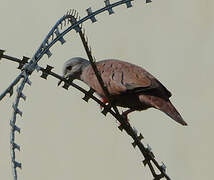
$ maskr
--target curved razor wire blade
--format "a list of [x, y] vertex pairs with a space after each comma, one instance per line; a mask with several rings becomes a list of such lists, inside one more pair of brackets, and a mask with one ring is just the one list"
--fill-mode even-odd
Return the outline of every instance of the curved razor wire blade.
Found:
[[10, 136], [10, 143], [12, 166], [12, 171], [14, 179], [17, 179], [17, 173], [16, 169], [17, 167], [20, 168], [22, 167], [21, 163], [17, 162], [16, 160], [16, 156], [15, 151], [16, 149], [20, 151], [20, 147], [19, 145], [15, 143], [15, 134], [16, 130], [19, 134], [21, 130], [20, 129], [17, 125], [16, 127], [17, 114], [18, 115], [22, 116], [22, 112], [18, 107], [21, 98], [22, 99], [26, 100], [26, 97], [22, 92], [26, 83], [30, 85], [31, 85], [31, 82], [29, 80], [27, 75], [23, 73], [22, 77], [23, 79], [21, 83], [20, 84], [17, 89], [17, 95], [15, 101], [15, 102], [12, 107], [13, 107], [13, 111], [12, 118], [10, 122], [11, 129]]
[[[7, 92], [11, 93], [11, 89], [15, 86], [24, 74], [25, 79], [28, 79], [28, 77], [35, 69], [39, 69], [37, 64], [44, 54], [47, 54], [49, 58], [51, 55], [49, 48], [54, 45], [58, 41], [60, 41], [62, 45], [65, 41], [63, 37], [68, 32], [73, 29], [80, 33], [80, 36], [83, 42], [88, 42], [83, 39], [85, 35], [81, 32], [81, 28], [79, 26], [81, 23], [89, 19], [93, 22], [96, 22], [95, 15], [108, 10], [109, 14], [113, 13], [112, 7], [114, 7], [126, 3], [127, 7], [131, 7], [131, 0], [123, 0], [112, 4], [108, 1], [109, 0], [105, 1], [106, 7], [100, 9], [94, 12], [92, 12], [91, 8], [87, 9], [88, 14], [89, 15], [77, 21], [78, 15], [75, 10], [71, 12], [71, 11], [61, 18], [51, 30], [33, 57], [30, 62], [25, 65], [22, 72], [3, 94], [1, 96], [1, 100]], [[155, 179], [160, 179], [163, 177], [169, 178], [165, 173], [163, 166], [159, 166], [157, 162], [152, 159], [154, 159], [153, 154], [150, 150], [150, 148], [145, 148], [140, 141], [142, 139], [142, 135], [138, 136], [136, 132], [131, 127], [129, 123], [125, 123], [122, 116], [119, 113], [116, 106], [112, 105], [116, 113], [114, 116], [120, 121], [121, 125], [120, 129], [125, 129], [126, 131], [134, 140], [133, 147], [138, 146], [145, 158], [144, 165], [148, 164], [149, 167]], [[68, 18], [72, 25], [64, 31], [60, 33], [59, 30], [59, 24], [62, 28], [62, 22], [65, 22]], [[109, 98], [109, 94], [103, 83], [101, 77], [100, 77], [95, 64], [94, 70], [100, 83], [102, 86], [108, 98]], [[152, 165], [151, 160], [161, 172], [160, 176], [156, 174]], [[16, 167], [22, 167], [15, 160], [11, 162], [13, 162], [14, 166], [14, 171], [16, 175]], [[90, 50], [87, 54], [92, 65], [92, 67], [94, 63], [94, 59], [90, 55]], [[111, 110], [111, 102], [109, 107], [103, 106], [106, 113]], [[19, 95], [22, 91], [26, 82], [23, 81], [21, 84], [22, 88], [18, 92]], [[20, 149], [20, 147], [13, 142], [14, 146], [12, 153], [15, 149]], [[69, 85], [65, 83], [64, 87], [68, 87]], [[13, 107], [18, 110], [18, 105]], [[87, 53], [87, 46], [84, 46]], [[13, 177], [17, 180], [17, 175]], [[21, 98], [17, 95], [18, 100]], [[15, 114], [20, 113], [17, 113], [21, 111], [17, 111]], [[55, 33], [55, 38], [53, 37]], [[74, 23], [73, 18], [75, 21]]]

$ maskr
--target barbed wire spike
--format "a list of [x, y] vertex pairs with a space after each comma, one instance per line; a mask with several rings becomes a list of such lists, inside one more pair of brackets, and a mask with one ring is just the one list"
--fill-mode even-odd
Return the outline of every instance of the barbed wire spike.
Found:
[[126, 4], [127, 8], [133, 7], [132, 6], [131, 1], [134, 1], [132, 0], [121, 0], [124, 1]]
[[52, 66], [48, 65], [47, 65], [45, 69], [42, 71], [42, 75], [40, 77], [44, 79], [47, 79], [47, 77], [53, 68]]
[[146, 3], [151, 3], [153, 1], [149, 0], [146, 0]]
[[118, 127], [118, 129], [122, 132], [124, 129], [121, 123]]
[[110, 7], [111, 3], [110, 5], [110, 0], [105, 0], [104, 3], [105, 1], [105, 6], [110, 8], [106, 9], [108, 10], [109, 15], [115, 14], [114, 13], [114, 12], [112, 8], [113, 7]]
[[[67, 20], [67, 24], [71, 24], [71, 22], [69, 18]], [[70, 14], [67, 15], [70, 16]]]
[[89, 8], [85, 10], [87, 11], [89, 18], [90, 16], [90, 18], [93, 24], [94, 23], [97, 21], [94, 15], [93, 16], [92, 8], [90, 6]]
[[48, 48], [46, 51], [46, 53], [48, 57], [49, 58], [50, 58], [52, 54]]
[[72, 9], [69, 9], [68, 14], [71, 15], [71, 13]]
[[13, 130], [18, 132], [19, 134], [21, 131], [21, 129], [13, 123], [13, 120], [10, 120], [10, 125], [13, 129]]
[[68, 89], [70, 85], [67, 81], [64, 81], [64, 85], [62, 87], [67, 90], [68, 90]]
[[1, 60], [4, 54], [5, 50], [0, 49], [0, 60]]
[[87, 102], [88, 102], [90, 98], [89, 94], [92, 95], [93, 95], [94, 91], [95, 93], [94, 89], [90, 88], [88, 92], [87, 91], [87, 95], [86, 93], [85, 95], [82, 99]]
[[152, 180], [160, 180], [165, 177], [164, 176], [161, 172], [161, 174], [155, 175], [154, 179]]
[[[72, 15], [70, 19], [69, 20], [72, 25], [76, 23], [77, 23], [77, 21], [76, 17]], [[74, 28], [76, 32], [80, 32], [81, 28], [79, 25], [77, 26], [74, 27]]]
[[78, 11], [74, 17], [77, 19], [79, 16], [79, 14]]
[[20, 94], [20, 98], [21, 98], [25, 101], [26, 100], [26, 96], [21, 92]]
[[[62, 31], [63, 26], [62, 22], [60, 22], [60, 28]], [[53, 39], [52, 38], [52, 40], [53, 40]]]
[[71, 16], [75, 16], [74, 15], [76, 11], [75, 9], [72, 9]]
[[15, 104], [13, 104], [12, 107], [15, 113], [20, 115], [21, 117], [22, 115], [22, 110], [21, 112]]
[[10, 98], [13, 94], [13, 87], [11, 87], [8, 91]]
[[65, 16], [69, 15], [69, 13], [70, 9], [69, 10], [68, 9], [66, 13]]
[[[62, 35], [59, 39], [59, 40], [62, 45], [66, 42], [64, 38], [63, 37]], [[61, 36], [60, 35], [59, 29], [57, 28], [55, 32], [56, 36], [57, 37]]]
[[17, 167], [21, 169], [22, 169], [22, 164], [14, 160], [14, 167], [17, 168]]
[[[144, 140], [144, 138], [141, 133], [140, 134], [137, 138], [140, 142], [143, 138]], [[135, 140], [132, 144], [133, 147], [135, 148], [137, 146], [137, 142]]]
[[101, 112], [105, 117], [109, 111], [112, 107], [109, 105], [105, 105], [103, 108], [103, 110]]
[[13, 150], [18, 149], [16, 150], [20, 151], [20, 146], [14, 142], [11, 142], [11, 143]]
[[166, 171], [166, 166], [162, 161], [162, 165], [160, 166], [165, 173]]
[[28, 63], [28, 61], [30, 58], [25, 56], [24, 55], [22, 59], [19, 63], [19, 66], [16, 68], [21, 70], [26, 63]]
[[28, 79], [27, 78], [26, 82], [30, 87], [32, 84], [32, 82]]
[[150, 160], [155, 158], [155, 156], [152, 151], [152, 149], [149, 144], [147, 144], [146, 151], [147, 154], [146, 155], [144, 160], [143, 161], [144, 166], [145, 166], [149, 163], [147, 162], [150, 162]]

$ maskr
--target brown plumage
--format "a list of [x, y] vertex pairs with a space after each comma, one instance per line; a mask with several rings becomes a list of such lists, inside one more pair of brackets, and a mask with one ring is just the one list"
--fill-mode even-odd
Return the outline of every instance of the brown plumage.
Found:
[[[100, 61], [96, 63], [97, 68], [100, 73], [104, 83], [116, 105], [130, 109], [126, 115], [130, 112], [137, 110], [139, 111], [147, 109], [151, 107], [158, 109], [170, 116], [174, 120], [183, 125], [187, 125], [187, 124], [172, 104], [169, 99], [171, 97], [171, 93], [154, 77], [152, 75], [142, 68], [133, 64], [124, 61], [109, 59], [111, 60], [106, 60]], [[89, 62], [82, 58], [72, 58], [65, 63], [63, 69], [63, 74], [65, 77], [69, 77], [73, 79], [78, 79], [84, 82], [89, 86], [94, 89], [99, 96], [103, 99], [106, 99], [101, 87]]]

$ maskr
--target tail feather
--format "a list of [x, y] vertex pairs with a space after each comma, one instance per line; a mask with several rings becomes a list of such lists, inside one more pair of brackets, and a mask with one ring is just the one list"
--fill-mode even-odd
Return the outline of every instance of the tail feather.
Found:
[[187, 123], [185, 122], [180, 114], [173, 105], [170, 101], [166, 101], [166, 103], [164, 103], [162, 107], [159, 108], [161, 111], [165, 113], [177, 122], [185, 126], [187, 126]]
[[183, 119], [182, 117], [170, 101], [171, 100], [166, 100], [159, 97], [151, 96], [143, 96], [143, 97], [141, 96], [142, 99], [141, 98], [141, 102], [142, 100], [153, 107], [160, 110], [169, 116], [174, 120], [179, 123], [185, 126], [187, 126], [187, 124]]

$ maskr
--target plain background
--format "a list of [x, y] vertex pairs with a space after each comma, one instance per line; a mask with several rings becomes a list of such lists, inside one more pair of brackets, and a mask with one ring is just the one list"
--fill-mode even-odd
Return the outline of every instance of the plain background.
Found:
[[[159, 162], [163, 161], [167, 167], [167, 173], [173, 179], [195, 179], [213, 179], [213, 153], [214, 149], [213, 132], [213, 94], [214, 90], [213, 71], [214, 65], [213, 61], [214, 23], [214, 0], [154, 0], [148, 5], [142, 0], [137, 0], [132, 3], [134, 8], [127, 9], [125, 5], [115, 8], [115, 15], [109, 16], [107, 12], [97, 16], [98, 21], [94, 24], [88, 21], [84, 25], [87, 32], [94, 56], [99, 60], [109, 58], [114, 58], [128, 61], [142, 66], [159, 79], [173, 94], [171, 100], [189, 125], [188, 127], [183, 127], [172, 120], [162, 112], [152, 109], [142, 112], [135, 112], [129, 116], [132, 124], [145, 136], [144, 144], [149, 143]], [[149, 169], [141, 164], [143, 158], [138, 149], [131, 146], [131, 138], [118, 130], [116, 121], [110, 114], [105, 117], [100, 113], [99, 106], [91, 100], [88, 104], [81, 100], [83, 94], [72, 87], [67, 91], [57, 86], [57, 80], [50, 77], [45, 81], [39, 77], [40, 73], [34, 72], [30, 78], [32, 86], [26, 86], [24, 92], [27, 96], [27, 100], [20, 103], [20, 108], [23, 112], [23, 118], [18, 117], [17, 124], [21, 129], [21, 134], [16, 134], [16, 141], [21, 147], [21, 152], [17, 152], [17, 160], [22, 162], [23, 169], [18, 171], [19, 180], [50, 179], [54, 180], [63, 179], [100, 179], [107, 180], [112, 179], [129, 180], [152, 179]], [[61, 1], [43, 0], [32, 1], [22, 0], [18, 1], [6, 0], [0, 0], [0, 48], [7, 50], [6, 54], [20, 58], [24, 55], [29, 57], [33, 55], [55, 22], [71, 8], [77, 9], [82, 17], [86, 15], [85, 9], [89, 7], [95, 10], [104, 6], [104, 1], [80, 0], [65, 0]], [[12, 179], [9, 147], [10, 129], [9, 122], [12, 112], [11, 108], [15, 95], [11, 98], [7, 97], [0, 102], [0, 179]], [[54, 71], [60, 74], [63, 63], [70, 58], [76, 56], [87, 57], [85, 53], [78, 34], [73, 31], [66, 36], [67, 43], [62, 46], [58, 42], [51, 50], [53, 55], [49, 60], [46, 56], [38, 63], [44, 67], [49, 64], [55, 67]], [[20, 71], [16, 69], [17, 64], [3, 59], [0, 64], [0, 93], [4, 90]]]

